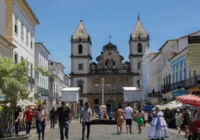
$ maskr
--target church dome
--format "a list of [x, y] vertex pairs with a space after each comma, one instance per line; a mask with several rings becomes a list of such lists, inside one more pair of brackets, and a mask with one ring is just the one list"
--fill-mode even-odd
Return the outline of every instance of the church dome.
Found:
[[113, 50], [111, 49], [117, 50], [117, 47], [110, 42], [102, 48], [104, 49], [102, 50]]

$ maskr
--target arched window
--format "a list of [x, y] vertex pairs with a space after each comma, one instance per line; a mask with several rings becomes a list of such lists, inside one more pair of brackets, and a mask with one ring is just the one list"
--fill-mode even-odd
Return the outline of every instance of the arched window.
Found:
[[142, 52], [142, 44], [140, 42], [138, 45], [138, 52]]
[[81, 44], [80, 46], [79, 44], [78, 49], [79, 54], [82, 54], [83, 52], [83, 48]]
[[80, 88], [80, 93], [83, 93], [83, 86], [84, 82], [80, 80], [80, 81], [77, 82], [77, 86]]

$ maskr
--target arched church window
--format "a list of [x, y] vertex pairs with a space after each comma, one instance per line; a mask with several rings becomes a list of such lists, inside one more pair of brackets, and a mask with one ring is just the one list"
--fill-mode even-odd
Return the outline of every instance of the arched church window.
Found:
[[79, 54], [82, 54], [83, 52], [83, 48], [81, 44], [80, 46], [79, 44], [78, 49]]
[[105, 66], [107, 66], [107, 60], [105, 63]]
[[83, 93], [83, 86], [84, 82], [80, 80], [80, 81], [77, 82], [77, 86], [80, 88], [80, 93]]
[[107, 53], [110, 55], [111, 55], [111, 52]]
[[138, 45], [138, 52], [142, 52], [142, 44], [140, 42]]
[[113, 61], [113, 66], [115, 66], [115, 61]]

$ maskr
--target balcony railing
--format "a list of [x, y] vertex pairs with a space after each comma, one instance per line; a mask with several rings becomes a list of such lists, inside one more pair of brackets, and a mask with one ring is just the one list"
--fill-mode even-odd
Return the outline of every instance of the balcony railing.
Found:
[[160, 91], [156, 91], [158, 92], [150, 93], [148, 95], [149, 98], [153, 97], [157, 97], [158, 98], [162, 97], [162, 93]]
[[126, 69], [97, 69], [95, 70], [90, 70], [90, 74], [126, 74], [131, 73], [131, 71]]
[[153, 95], [152, 93], [148, 93], [148, 97], [150, 98], [154, 96]]
[[171, 84], [171, 90], [176, 90], [182, 88], [190, 88], [198, 86], [199, 82], [198, 84], [199, 81], [197, 80], [200, 80], [200, 76], [196, 76], [189, 78], [185, 80], [184, 80]]
[[162, 86], [162, 93], [165, 93], [170, 91], [171, 90], [171, 86], [172, 85], [168, 84], [164, 86]]

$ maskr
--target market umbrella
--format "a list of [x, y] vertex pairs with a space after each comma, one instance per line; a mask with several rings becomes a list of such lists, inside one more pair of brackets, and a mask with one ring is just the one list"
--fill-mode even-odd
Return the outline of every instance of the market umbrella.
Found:
[[200, 97], [190, 94], [189, 95], [185, 95], [179, 96], [176, 98], [177, 101], [184, 104], [188, 104], [194, 106], [200, 106]]

